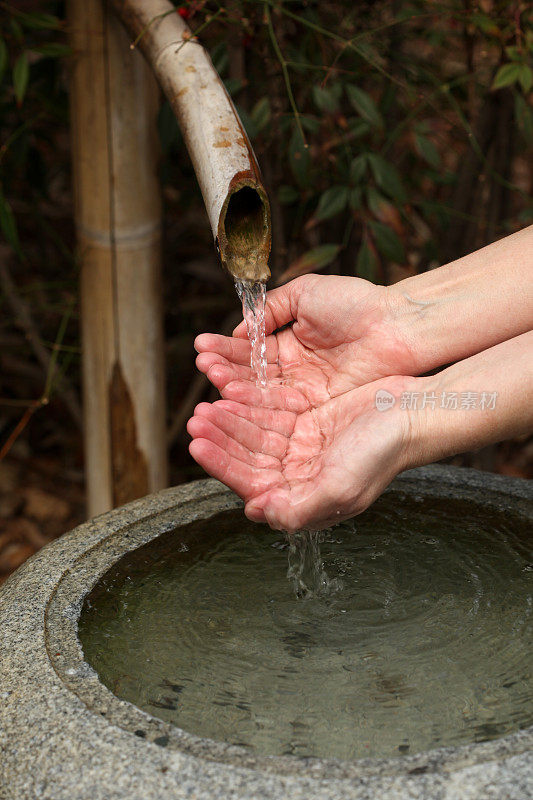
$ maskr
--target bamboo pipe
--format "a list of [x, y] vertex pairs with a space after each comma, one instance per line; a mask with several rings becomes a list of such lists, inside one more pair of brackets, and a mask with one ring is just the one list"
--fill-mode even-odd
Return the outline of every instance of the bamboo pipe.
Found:
[[112, 0], [112, 4], [131, 36], [139, 40], [139, 46], [154, 72], [176, 115], [199, 182], [217, 248], [222, 264], [234, 278], [251, 282], [266, 281], [270, 275], [268, 264], [271, 242], [270, 206], [253, 150], [234, 106], [208, 55], [168, 0]]
[[167, 460], [165, 434], [165, 403], [160, 271], [161, 202], [158, 169], [157, 117], [159, 92], [151, 71], [140, 55], [131, 52], [126, 31], [102, 0], [71, 0], [68, 4], [70, 37], [73, 51], [70, 100], [71, 104], [75, 212], [81, 273], [82, 357], [84, 413], [84, 435], [88, 516], [93, 516], [167, 485]]

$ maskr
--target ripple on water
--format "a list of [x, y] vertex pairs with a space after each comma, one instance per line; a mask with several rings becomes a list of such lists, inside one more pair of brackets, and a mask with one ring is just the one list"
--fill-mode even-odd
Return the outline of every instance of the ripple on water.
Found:
[[293, 586], [287, 579], [287, 548], [277, 534], [248, 522], [240, 512], [227, 512], [164, 536], [122, 559], [88, 597], [80, 622], [80, 635], [86, 656], [107, 686], [119, 696], [194, 734], [241, 744], [258, 753], [342, 758], [401, 755], [435, 747], [491, 739], [533, 724], [533, 691], [531, 673], [533, 649], [533, 546], [527, 523], [476, 505], [424, 498], [415, 503], [392, 493], [355, 520], [343, 523], [322, 537], [320, 559], [328, 581], [338, 581], [336, 591], [295, 598]]

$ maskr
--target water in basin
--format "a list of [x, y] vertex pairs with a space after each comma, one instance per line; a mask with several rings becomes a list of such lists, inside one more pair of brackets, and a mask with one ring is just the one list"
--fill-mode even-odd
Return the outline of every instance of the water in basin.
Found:
[[340, 525], [326, 534], [320, 550], [324, 568], [336, 591], [295, 597], [293, 581], [287, 579], [287, 543], [284, 536], [246, 521], [240, 511], [226, 512], [168, 533], [123, 558], [101, 580], [85, 601], [79, 631], [85, 657], [114, 694], [193, 734], [244, 746], [256, 754], [352, 758], [400, 756], [441, 746], [489, 740], [533, 724], [533, 541], [526, 521], [467, 502], [404, 496], [392, 492], [355, 520]]

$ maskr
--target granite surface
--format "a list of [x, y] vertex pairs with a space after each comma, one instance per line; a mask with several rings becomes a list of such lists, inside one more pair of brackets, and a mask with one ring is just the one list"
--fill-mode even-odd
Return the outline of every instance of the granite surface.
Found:
[[[166, 800], [172, 798], [211, 798], [319, 800], [423, 800], [530, 800], [533, 796], [533, 727], [491, 742], [437, 750], [395, 759], [368, 759], [349, 763], [316, 759], [255, 757], [240, 748], [194, 737], [113, 696], [85, 661], [77, 635], [77, 622], [84, 596], [116, 559], [165, 531], [243, 504], [217, 481], [206, 480], [160, 492], [85, 523], [36, 554], [0, 588], [0, 800]], [[409, 494], [461, 497], [533, 518], [533, 485], [529, 482], [464, 469], [429, 467], [404, 473], [391, 487]]]

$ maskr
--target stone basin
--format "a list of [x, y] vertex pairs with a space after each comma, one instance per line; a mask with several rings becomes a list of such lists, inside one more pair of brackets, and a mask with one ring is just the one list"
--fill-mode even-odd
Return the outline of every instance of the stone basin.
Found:
[[[335, 800], [340, 798], [394, 800], [413, 798], [461, 800], [527, 800], [533, 796], [533, 726], [490, 741], [436, 749], [402, 757], [345, 761], [298, 757], [254, 755], [240, 747], [192, 735], [115, 696], [100, 681], [94, 669], [86, 662], [78, 636], [78, 621], [84, 600], [103, 574], [124, 555], [173, 529], [243, 505], [239, 499], [217, 481], [205, 480], [162, 491], [87, 522], [35, 554], [0, 589], [0, 799], [5, 800], [85, 800], [199, 798], [277, 798]], [[531, 482], [463, 469], [435, 466], [405, 472], [389, 489], [423, 497], [457, 498], [533, 521], [533, 487]]]

